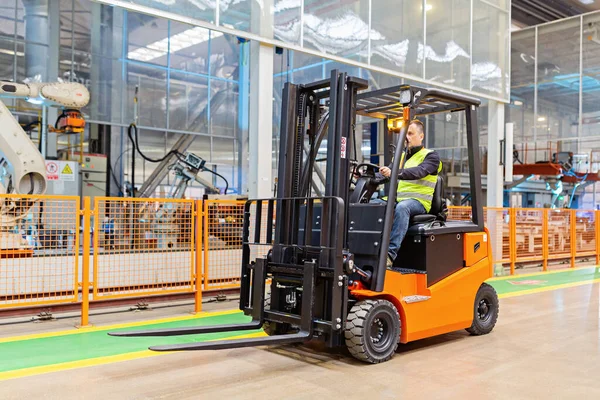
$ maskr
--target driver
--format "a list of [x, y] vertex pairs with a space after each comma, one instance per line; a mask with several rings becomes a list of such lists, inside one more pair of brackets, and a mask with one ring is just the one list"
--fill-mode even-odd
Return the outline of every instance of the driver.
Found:
[[[392, 267], [398, 251], [408, 229], [411, 217], [430, 212], [433, 197], [438, 175], [443, 168], [438, 153], [423, 146], [424, 134], [424, 128], [422, 122], [415, 119], [409, 123], [406, 139], [408, 149], [405, 161], [403, 155], [400, 164], [400, 171], [398, 175], [397, 202], [395, 210], [387, 261], [387, 269]], [[388, 180], [392, 172], [389, 167], [380, 167], [379, 173]]]

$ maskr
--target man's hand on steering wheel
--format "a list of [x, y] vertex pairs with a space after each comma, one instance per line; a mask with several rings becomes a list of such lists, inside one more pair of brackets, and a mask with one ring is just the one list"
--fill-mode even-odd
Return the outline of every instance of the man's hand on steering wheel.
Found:
[[390, 178], [391, 174], [391, 169], [386, 166], [383, 166], [379, 168], [379, 172], [386, 178]]

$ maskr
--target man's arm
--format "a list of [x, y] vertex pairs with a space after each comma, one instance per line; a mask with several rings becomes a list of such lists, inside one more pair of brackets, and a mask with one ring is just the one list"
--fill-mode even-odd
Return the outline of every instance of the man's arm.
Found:
[[425, 158], [423, 162], [419, 165], [415, 167], [410, 168], [406, 168], [399, 173], [398, 180], [416, 180], [421, 179], [429, 175], [436, 174], [439, 166], [440, 159], [438, 153], [432, 150]]

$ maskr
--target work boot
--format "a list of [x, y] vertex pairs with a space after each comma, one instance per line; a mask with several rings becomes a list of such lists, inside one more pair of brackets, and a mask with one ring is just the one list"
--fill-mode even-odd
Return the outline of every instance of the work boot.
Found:
[[394, 261], [389, 254], [388, 254], [386, 262], [386, 268], [389, 270], [391, 270], [393, 266], [394, 262]]

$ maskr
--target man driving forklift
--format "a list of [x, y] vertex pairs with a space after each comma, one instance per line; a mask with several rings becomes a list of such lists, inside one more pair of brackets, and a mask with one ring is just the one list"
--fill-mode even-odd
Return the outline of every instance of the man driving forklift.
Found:
[[[398, 178], [397, 197], [386, 266], [391, 269], [410, 224], [410, 219], [417, 215], [428, 213], [431, 208], [434, 191], [438, 175], [443, 168], [438, 153], [423, 146], [424, 134], [424, 126], [420, 120], [414, 119], [409, 124], [406, 137], [407, 151], [402, 157]], [[391, 174], [391, 169], [385, 166], [380, 168], [379, 172], [387, 181]]]

